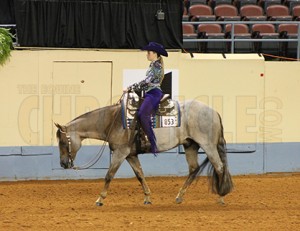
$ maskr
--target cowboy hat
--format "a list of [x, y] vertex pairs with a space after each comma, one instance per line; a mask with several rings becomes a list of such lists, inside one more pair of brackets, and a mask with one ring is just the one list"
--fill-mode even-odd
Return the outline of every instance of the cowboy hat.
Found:
[[149, 42], [149, 44], [141, 48], [141, 50], [153, 51], [161, 55], [168, 57], [168, 53], [167, 52], [164, 48], [163, 45], [160, 44], [155, 42]]

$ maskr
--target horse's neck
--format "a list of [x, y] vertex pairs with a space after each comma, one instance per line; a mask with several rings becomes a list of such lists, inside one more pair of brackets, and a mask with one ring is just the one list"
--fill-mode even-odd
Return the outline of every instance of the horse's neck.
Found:
[[114, 106], [108, 106], [106, 107], [97, 109], [93, 111], [84, 114], [78, 117], [73, 120], [67, 125], [68, 131], [73, 131], [77, 133], [81, 138], [82, 139], [90, 138], [93, 139], [106, 140], [107, 138], [108, 127], [111, 125], [112, 119], [118, 109], [118, 107]]

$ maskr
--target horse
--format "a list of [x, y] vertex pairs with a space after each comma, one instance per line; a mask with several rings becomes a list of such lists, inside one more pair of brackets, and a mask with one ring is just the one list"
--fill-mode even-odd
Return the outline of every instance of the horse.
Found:
[[[185, 192], [197, 176], [206, 168], [208, 172], [209, 181], [212, 192], [220, 195], [220, 203], [224, 203], [223, 197], [232, 191], [233, 187], [233, 183], [229, 170], [226, 151], [226, 142], [224, 137], [222, 120], [220, 115], [214, 110], [201, 102], [194, 100], [190, 100], [183, 102], [178, 102], [181, 116], [181, 122], [180, 127], [154, 128], [159, 153], [163, 152], [176, 147], [179, 145], [183, 145], [189, 170], [188, 176], [186, 180], [176, 196], [175, 201], [178, 204], [182, 203]], [[66, 169], [73, 168], [76, 155], [81, 146], [81, 142], [87, 138], [102, 140], [107, 142], [112, 152], [112, 157], [110, 165], [106, 175], [104, 179], [105, 183], [99, 197], [96, 201], [96, 206], [102, 206], [106, 197], [109, 186], [117, 171], [125, 159], [129, 163], [142, 187], [144, 195], [144, 204], [151, 204], [151, 191], [145, 179], [144, 174], [138, 156], [140, 154], [131, 138], [136, 129], [125, 129], [122, 124], [122, 112], [121, 103], [99, 108], [81, 115], [72, 120], [65, 125], [55, 124], [58, 129], [56, 133], [60, 154], [60, 166]], [[200, 147], [205, 151], [206, 157], [202, 164], [198, 164], [198, 151]]]

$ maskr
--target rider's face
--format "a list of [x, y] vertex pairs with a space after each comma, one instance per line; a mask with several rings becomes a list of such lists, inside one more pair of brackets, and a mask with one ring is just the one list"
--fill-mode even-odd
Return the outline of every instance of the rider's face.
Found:
[[152, 51], [147, 51], [147, 57], [148, 61], [153, 61], [157, 60], [157, 53]]

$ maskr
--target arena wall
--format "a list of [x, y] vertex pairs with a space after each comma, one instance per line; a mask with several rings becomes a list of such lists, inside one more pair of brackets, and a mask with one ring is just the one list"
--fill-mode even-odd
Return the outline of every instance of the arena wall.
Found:
[[[78, 171], [61, 169], [59, 165], [59, 156], [55, 134], [56, 130], [53, 122], [64, 124], [82, 113], [117, 102], [122, 93], [122, 89], [145, 73], [148, 65], [144, 52], [136, 50], [51, 50], [26, 49], [13, 51], [10, 60], [0, 68], [0, 80], [2, 88], [0, 100], [2, 106], [0, 138], [0, 180], [61, 179], [103, 178], [110, 163], [110, 152], [108, 146], [98, 162], [91, 169]], [[300, 111], [297, 106], [300, 93], [300, 82], [299, 78], [300, 62], [268, 62], [256, 54], [194, 54], [193, 58], [188, 54], [184, 54], [178, 51], [169, 51], [169, 57], [164, 59], [167, 72], [172, 72], [172, 88], [173, 98], [182, 101], [189, 99], [196, 99], [202, 101], [217, 110], [222, 115], [228, 148], [228, 158], [232, 174], [252, 174], [272, 172], [291, 172], [300, 171], [299, 149], [300, 145], [300, 123], [297, 122], [300, 117]], [[188, 170], [182, 148], [180, 147], [154, 157], [150, 154], [140, 155], [142, 165], [147, 176], [186, 175]], [[77, 157], [76, 164], [80, 165], [90, 161], [99, 152], [102, 141], [86, 140]], [[133, 177], [134, 175], [128, 164], [124, 162], [116, 177]], [[199, 159], [204, 159], [204, 153], [199, 150]]]

